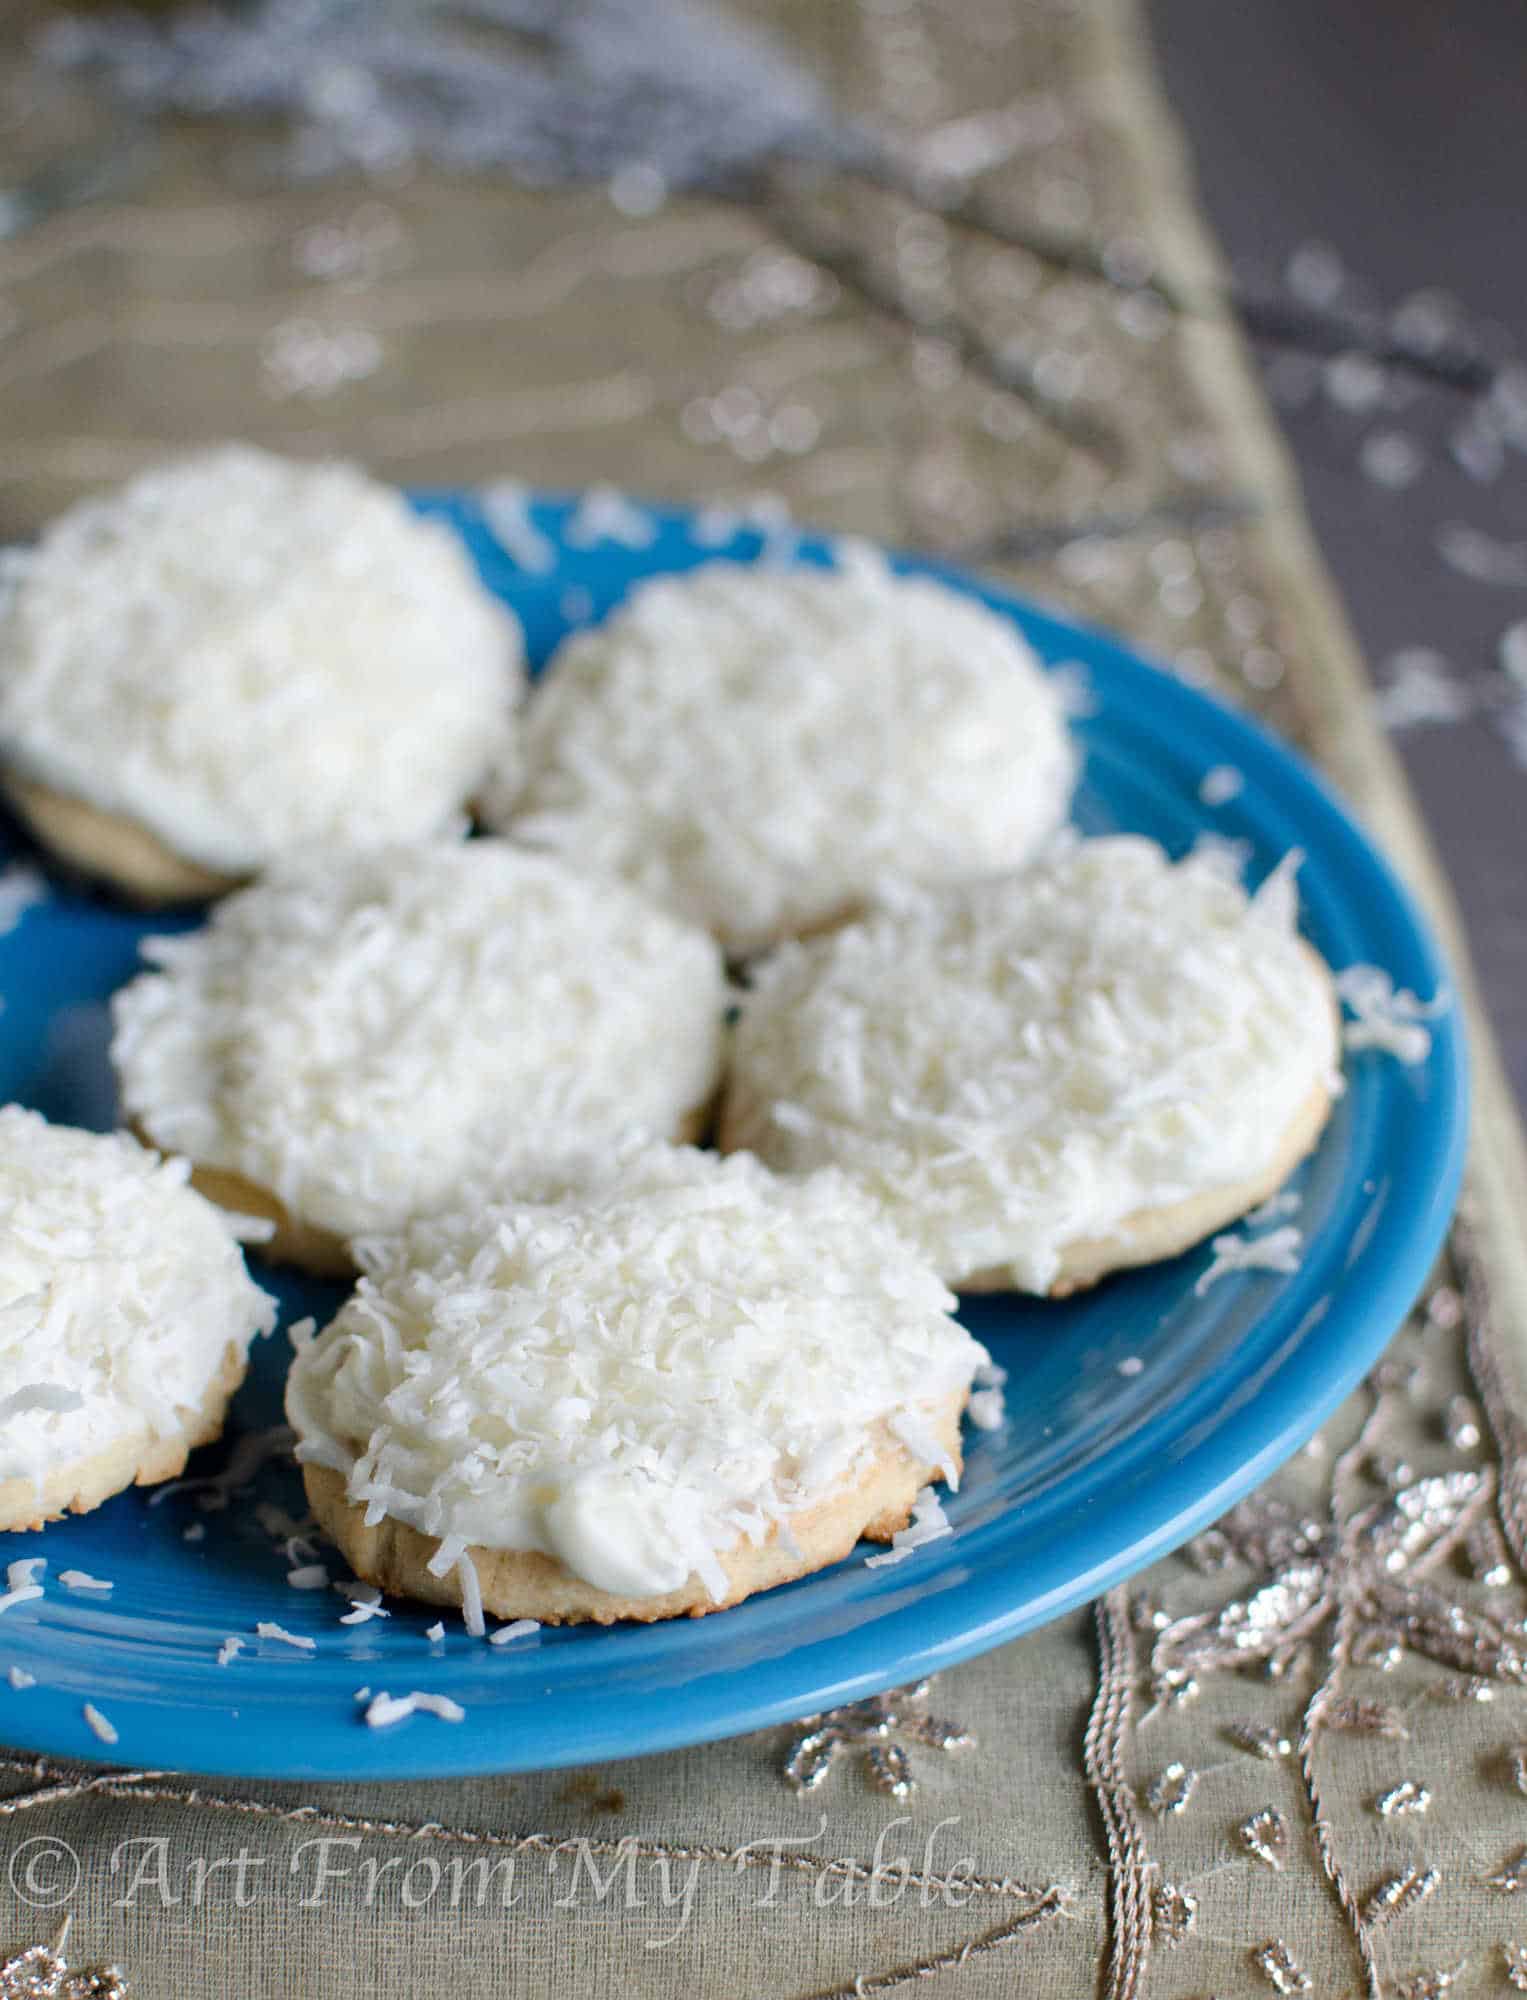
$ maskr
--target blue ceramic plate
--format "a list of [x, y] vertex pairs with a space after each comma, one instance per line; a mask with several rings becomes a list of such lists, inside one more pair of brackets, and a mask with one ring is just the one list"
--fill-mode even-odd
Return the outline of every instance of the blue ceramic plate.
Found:
[[[1129, 1275], [1063, 1305], [998, 1296], [970, 1302], [966, 1322], [1011, 1372], [1006, 1429], [969, 1435], [966, 1481], [947, 1507], [954, 1532], [894, 1566], [866, 1569], [862, 1549], [835, 1567], [698, 1622], [553, 1630], [497, 1648], [467, 1638], [455, 1616], [442, 1643], [425, 1636], [438, 1613], [397, 1603], [390, 1618], [345, 1628], [340, 1597], [288, 1588], [284, 1556], [253, 1518], [257, 1500], [304, 1513], [297, 1474], [275, 1462], [226, 1510], [203, 1508], [209, 1489], [124, 1494], [87, 1517], [0, 1539], [0, 1563], [39, 1553], [50, 1559], [46, 1595], [0, 1615], [0, 1742], [42, 1751], [225, 1774], [356, 1779], [506, 1771], [594, 1761], [720, 1737], [812, 1712], [946, 1666], [1053, 1618], [1180, 1544], [1269, 1474], [1360, 1380], [1414, 1299], [1442, 1237], [1457, 1191], [1465, 1138], [1466, 1058], [1456, 1018], [1437, 1020], [1429, 1060], [1410, 1068], [1379, 1052], [1349, 1059], [1349, 1087], [1317, 1152], [1297, 1176], [1306, 1249], [1294, 1275], [1230, 1275], [1195, 1297], [1207, 1251]], [[1087, 831], [1138, 830], [1181, 854], [1206, 830], [1248, 843], [1252, 880], [1298, 845], [1307, 932], [1335, 967], [1374, 962], [1422, 997], [1445, 982], [1435, 947], [1394, 876], [1321, 782], [1270, 736], [1102, 637], [1001, 594], [956, 578], [1018, 624], [1048, 662], [1081, 664], [1093, 710], [1077, 724], [1087, 755], [1075, 816]], [[113, 1120], [104, 1003], [133, 970], [143, 920], [63, 889], [0, 941], [0, 1087], [57, 1119], [103, 1127]], [[538, 661], [570, 625], [600, 615], [646, 573], [684, 568], [715, 554], [772, 559], [758, 532], [707, 514], [617, 518], [554, 501], [534, 507], [535, 540], [471, 498], [424, 498], [420, 506], [460, 529], [490, 585], [518, 609]], [[232, 1417], [231, 1438], [278, 1422], [287, 1343], [280, 1333], [260, 1345]], [[468, 1710], [460, 1725], [422, 1714], [381, 1731], [363, 1725], [357, 1689], [448, 1693]], [[333, 1310], [338, 1290], [278, 1279], [288, 1317]], [[1200, 779], [1221, 764], [1242, 773], [1243, 789], [1217, 810], [1200, 802]], [[55, 1580], [71, 1567], [114, 1582], [108, 1597], [69, 1592]], [[309, 1654], [254, 1635], [262, 1620], [317, 1642]], [[87, 1700], [108, 1717], [120, 1740], [106, 1751], [81, 1716]], [[192, 1461], [204, 1477], [226, 1463], [228, 1440]], [[216, 1658], [226, 1636], [242, 1635], [248, 1649], [225, 1667]], [[829, 549], [806, 543], [802, 560], [830, 561]], [[16, 1689], [7, 1668], [36, 1678]]]

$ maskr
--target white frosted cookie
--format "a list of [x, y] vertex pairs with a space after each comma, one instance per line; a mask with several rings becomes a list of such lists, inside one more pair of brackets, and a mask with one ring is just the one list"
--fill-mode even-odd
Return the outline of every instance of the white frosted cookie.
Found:
[[698, 1615], [842, 1557], [865, 1532], [883, 1540], [902, 1527], [923, 1484], [960, 1473], [959, 1415], [985, 1351], [948, 1315], [954, 1299], [868, 1198], [834, 1172], [780, 1180], [752, 1159], [655, 1146], [627, 1157], [606, 1178], [518, 1203], [483, 1196], [366, 1249], [367, 1276], [330, 1326], [295, 1357], [286, 1402], [314, 1512], [360, 1575], [390, 1591], [504, 1616], [554, 1621]]
[[76, 504], [48, 528], [37, 545], [0, 556], [0, 783], [42, 840], [63, 858], [152, 901], [213, 892], [285, 855], [317, 846], [430, 836], [458, 816], [491, 764], [508, 756], [524, 674], [518, 621], [480, 585], [466, 552], [446, 526], [418, 518], [399, 494], [344, 463], [292, 463], [247, 446], [224, 446], [140, 475], [117, 491]]
[[457, 1182], [491, 1175], [507, 1186], [556, 1162], [599, 1153], [632, 1129], [661, 1137], [690, 1134], [718, 1084], [726, 984], [716, 944], [619, 883], [581, 876], [557, 859], [487, 838], [317, 856], [282, 866], [217, 906], [206, 929], [146, 944], [151, 969], [115, 996], [113, 1052], [126, 1116], [158, 1146], [188, 1155], [209, 1195], [279, 1222], [274, 1251], [319, 1270], [349, 1270], [345, 1239], [395, 1228], [444, 1202]]
[[1267, 1198], [1315, 1141], [1340, 1084], [1337, 1012], [1328, 970], [1298, 935], [1291, 869], [1279, 870], [1252, 899], [1211, 855], [1172, 864], [1152, 841], [1125, 837], [1066, 842], [1022, 874], [938, 895], [915, 893], [828, 937], [783, 947], [758, 968], [738, 1026], [722, 1120], [722, 1146], [751, 1148], [781, 1170], [841, 1164], [872, 1190], [951, 1284], [1063, 1293], [1117, 1268], [1174, 1255]]
[[220, 1434], [228, 1400], [244, 1376], [249, 1343], [274, 1325], [275, 1304], [250, 1281], [229, 1218], [189, 1187], [185, 1161], [163, 1161], [125, 1134], [100, 1135], [48, 1124], [40, 1115], [11, 1104], [0, 1109], [0, 1531], [34, 1528], [68, 1511], [86, 1512], [131, 1483], [150, 1484], [179, 1474], [190, 1450]]
[[718, 562], [646, 583], [605, 624], [565, 641], [526, 710], [526, 790], [489, 795], [488, 815], [526, 840], [576, 854], [582, 864], [628, 878], [670, 907], [707, 926], [737, 955], [842, 919], [886, 878], [943, 882], [1018, 866], [1064, 818], [1076, 766], [1058, 693], [1015, 628], [972, 599], [928, 578], [898, 578], [870, 555], [842, 570], [782, 570]]

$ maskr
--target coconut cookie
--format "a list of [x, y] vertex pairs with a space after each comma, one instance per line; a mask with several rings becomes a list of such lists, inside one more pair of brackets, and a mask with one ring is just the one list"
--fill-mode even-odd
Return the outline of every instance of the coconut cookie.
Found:
[[418, 518], [399, 494], [345, 464], [293, 464], [246, 446], [227, 446], [140, 475], [118, 491], [73, 506], [31, 547], [0, 556], [0, 786], [43, 843], [62, 858], [150, 902], [216, 893], [288, 852], [433, 835], [460, 813], [490, 765], [511, 753], [514, 706], [524, 682], [518, 621], [483, 589], [464, 550], [445, 526]]
[[125, 1134], [104, 1136], [48, 1124], [40, 1115], [12, 1105], [0, 1109], [0, 1531], [35, 1528], [67, 1511], [86, 1512], [132, 1483], [146, 1485], [177, 1476], [192, 1449], [219, 1435], [229, 1399], [244, 1376], [249, 1343], [274, 1325], [275, 1304], [249, 1280], [229, 1219], [189, 1187], [185, 1161], [163, 1161]]
[[218, 906], [205, 930], [145, 945], [152, 968], [115, 997], [113, 1053], [126, 1114], [154, 1143], [194, 1160], [198, 1184], [216, 1199], [277, 1221], [273, 1251], [318, 1271], [349, 1272], [348, 1238], [392, 1230], [444, 1202], [457, 1182], [489, 1176], [508, 1187], [556, 1162], [599, 1153], [627, 1132], [693, 1136], [718, 1084], [726, 984], [716, 944], [621, 884], [580, 876], [557, 859], [490, 839], [320, 855], [281, 867]]
[[392, 1592], [463, 1607], [479, 1630], [480, 1610], [553, 1622], [699, 1615], [843, 1557], [862, 1534], [885, 1540], [904, 1525], [920, 1487], [960, 1473], [959, 1415], [985, 1351], [949, 1316], [954, 1299], [870, 1200], [836, 1172], [779, 1180], [753, 1159], [651, 1146], [578, 1191], [547, 1189], [537, 1201], [476, 1200], [366, 1249], [367, 1276], [327, 1330], [297, 1352], [286, 1401], [313, 1510], [360, 1576]]
[[1019, 875], [939, 895], [913, 893], [830, 937], [784, 947], [761, 966], [743, 1008], [722, 1120], [722, 1146], [752, 1148], [776, 1168], [800, 1170], [838, 1162], [870, 1188], [951, 1284], [1064, 1294], [1117, 1268], [1173, 1256], [1260, 1203], [1314, 1144], [1340, 1085], [1337, 1013], [1329, 971], [1298, 935], [1290, 868], [1279, 869], [1252, 899], [1209, 855], [1173, 864], [1151, 841], [1125, 837], [1072, 842]]
[[605, 624], [565, 642], [526, 711], [528, 785], [520, 797], [489, 796], [488, 814], [527, 841], [576, 854], [582, 864], [625, 877], [746, 955], [787, 934], [820, 929], [854, 911], [883, 878], [946, 881], [1016, 867], [1064, 818], [1076, 766], [1058, 693], [1015, 628], [970, 598], [928, 578], [898, 578], [869, 556], [844, 569], [784, 571], [719, 562], [647, 583]]

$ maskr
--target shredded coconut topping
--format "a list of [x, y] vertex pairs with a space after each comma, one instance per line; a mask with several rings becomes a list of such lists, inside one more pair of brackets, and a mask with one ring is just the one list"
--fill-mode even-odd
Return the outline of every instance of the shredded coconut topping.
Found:
[[726, 1138], [786, 1170], [836, 1163], [865, 1183], [950, 1281], [998, 1269], [1024, 1290], [1048, 1290], [1069, 1244], [1110, 1235], [1130, 1217], [1264, 1172], [1285, 1132], [1316, 1088], [1339, 1089], [1335, 1010], [1323, 971], [1295, 934], [1296, 905], [1287, 869], [1276, 870], [1254, 898], [1198, 857], [1174, 864], [1149, 840], [1121, 837], [1064, 844], [1022, 874], [942, 894], [914, 893], [827, 937], [785, 946], [758, 967], [737, 1028]]
[[124, 1134], [98, 1135], [49, 1124], [40, 1115], [13, 1105], [0, 1108], [0, 1412], [0, 1479], [26, 1477], [40, 1484], [49, 1472], [92, 1456], [119, 1440], [145, 1431], [160, 1438], [182, 1432], [200, 1409], [231, 1348], [242, 1358], [255, 1335], [271, 1330], [275, 1304], [253, 1285], [220, 1211], [188, 1187], [185, 1161], [163, 1161]]
[[206, 930], [146, 945], [154, 968], [116, 996], [113, 1052], [127, 1109], [160, 1143], [274, 1192], [293, 1215], [347, 1237], [396, 1227], [447, 1199], [457, 1182], [487, 1174], [505, 1185], [608, 1145], [632, 1128], [665, 1137], [710, 1096], [718, 1073], [726, 990], [719, 952], [707, 935], [668, 916], [622, 885], [579, 876], [559, 860], [493, 839], [315, 856], [221, 902]]
[[145, 825], [177, 853], [222, 873], [240, 874], [316, 844], [424, 837], [458, 813], [512, 729], [512, 707], [524, 684], [518, 622], [480, 586], [464, 549], [446, 526], [417, 518], [400, 495], [344, 464], [293, 464], [245, 446], [227, 446], [143, 474], [118, 491], [71, 507], [34, 547], [0, 555], [0, 752], [21, 774]]
[[14, 1690], [20, 1691], [36, 1685], [36, 1676], [24, 1668], [13, 1665], [7, 1671], [7, 1678], [10, 1685]]
[[773, 570], [715, 562], [685, 576], [650, 580], [605, 624], [566, 640], [526, 711], [527, 789], [517, 803], [503, 784], [489, 792], [489, 814], [527, 840], [576, 855], [583, 864], [626, 877], [744, 952], [851, 911], [885, 878], [943, 881], [1017, 866], [1063, 820], [1076, 766], [1057, 693], [1012, 625], [968, 597], [932, 580], [896, 578], [883, 563], [856, 562], [847, 571]]
[[109, 1593], [115, 1588], [113, 1580], [98, 1578], [84, 1571], [70, 1568], [60, 1572], [58, 1579], [60, 1584], [69, 1589], [88, 1592]]
[[834, 1172], [780, 1181], [752, 1159], [655, 1146], [631, 1157], [603, 1181], [517, 1205], [483, 1196], [363, 1250], [370, 1270], [334, 1322], [294, 1360], [286, 1397], [302, 1458], [345, 1473], [349, 1500], [440, 1539], [431, 1568], [443, 1574], [468, 1545], [544, 1551], [599, 1588], [624, 1595], [662, 1595], [698, 1575], [717, 1599], [726, 1593], [717, 1552], [764, 1539], [791, 1512], [845, 1488], [871, 1458], [894, 1448], [887, 1426], [899, 1413], [927, 1417], [968, 1386], [985, 1352], [948, 1315], [953, 1299], [867, 1197]]

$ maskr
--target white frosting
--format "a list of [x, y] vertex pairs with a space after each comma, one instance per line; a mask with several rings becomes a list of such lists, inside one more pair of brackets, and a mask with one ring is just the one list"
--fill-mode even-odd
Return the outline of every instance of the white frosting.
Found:
[[153, 970], [117, 994], [113, 1051], [126, 1110], [161, 1146], [236, 1173], [278, 1196], [291, 1215], [345, 1237], [398, 1227], [416, 1213], [441, 1205], [457, 1181], [491, 1172], [508, 1184], [551, 1161], [598, 1151], [632, 1128], [666, 1137], [711, 1095], [718, 1077], [726, 988], [719, 953], [711, 938], [656, 909], [625, 885], [579, 876], [559, 860], [493, 839], [314, 856], [282, 867], [219, 904], [205, 930], [145, 945]]
[[650, 580], [604, 625], [566, 640], [526, 711], [527, 788], [516, 802], [510, 781], [489, 792], [487, 811], [522, 838], [578, 855], [580, 862], [630, 879], [743, 952], [844, 914], [887, 877], [941, 882], [1016, 866], [1063, 819], [1076, 767], [1058, 695], [1014, 627], [970, 598], [930, 579], [896, 579], [881, 561], [857, 560], [847, 570], [772, 569], [713, 562], [687, 575]]
[[1297, 937], [1290, 877], [1280, 870], [1252, 900], [1212, 862], [1194, 857], [1175, 865], [1149, 840], [1124, 837], [1064, 843], [1023, 874], [939, 895], [920, 891], [834, 935], [782, 948], [759, 967], [735, 1037], [732, 1137], [783, 1169], [840, 1164], [860, 1177], [951, 1282], [997, 1268], [1022, 1289], [1047, 1290], [1070, 1243], [1110, 1234], [1127, 1218], [1264, 1173], [1316, 1086], [1336, 1089], [1339, 1057], [1330, 985]]
[[835, 1173], [779, 1180], [750, 1158], [654, 1146], [596, 1184], [517, 1205], [484, 1197], [368, 1250], [369, 1274], [327, 1330], [296, 1355], [286, 1402], [301, 1458], [344, 1472], [350, 1500], [441, 1538], [440, 1569], [465, 1546], [545, 1551], [601, 1590], [635, 1597], [665, 1594], [697, 1575], [717, 1598], [725, 1593], [717, 1552], [764, 1539], [780, 1518], [845, 1489], [887, 1442], [884, 1428], [899, 1416], [926, 1424], [942, 1402], [966, 1390], [986, 1354], [948, 1315], [954, 1300], [867, 1197]]
[[37, 1481], [145, 1431], [166, 1438], [182, 1433], [199, 1412], [231, 1346], [241, 1354], [274, 1324], [275, 1304], [250, 1281], [236, 1242], [220, 1211], [188, 1187], [185, 1161], [163, 1161], [124, 1134], [104, 1136], [49, 1124], [39, 1115], [12, 1104], [0, 1109], [0, 1481], [21, 1477]]
[[235, 875], [315, 844], [420, 837], [439, 831], [463, 805], [496, 755], [508, 751], [524, 672], [518, 621], [483, 589], [461, 544], [445, 526], [417, 518], [400, 495], [344, 464], [295, 465], [245, 446], [226, 446], [142, 475], [118, 491], [71, 507], [33, 547], [0, 556], [0, 755], [18, 773], [145, 826], [181, 857]]

